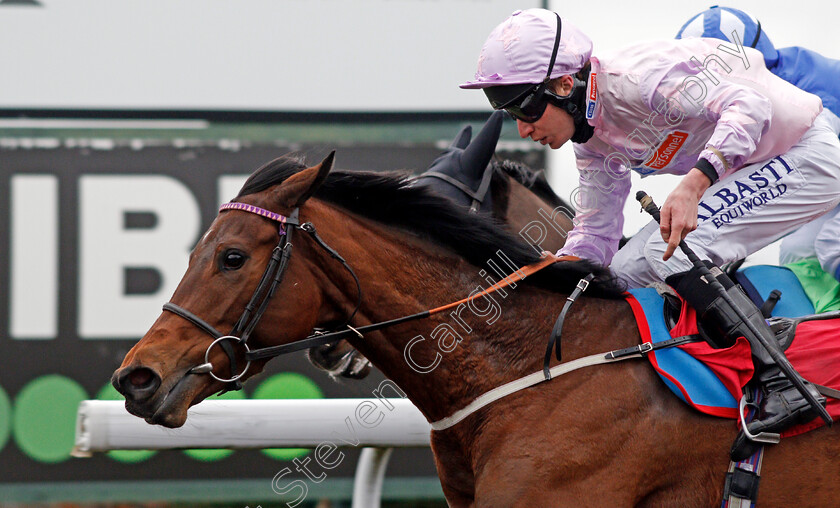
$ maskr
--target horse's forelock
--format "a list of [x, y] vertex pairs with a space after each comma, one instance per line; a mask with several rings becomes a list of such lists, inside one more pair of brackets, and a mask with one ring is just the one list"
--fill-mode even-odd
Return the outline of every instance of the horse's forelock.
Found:
[[265, 164], [252, 173], [247, 179], [238, 193], [237, 198], [244, 196], [261, 192], [271, 187], [281, 184], [288, 178], [306, 168], [305, 160], [302, 156], [294, 155], [284, 155]]

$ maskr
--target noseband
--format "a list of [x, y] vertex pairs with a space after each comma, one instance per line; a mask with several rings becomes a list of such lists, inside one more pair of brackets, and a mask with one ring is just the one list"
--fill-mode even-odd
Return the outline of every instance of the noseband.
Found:
[[[293, 232], [297, 229], [307, 233], [332, 257], [338, 260], [352, 276], [356, 284], [358, 297], [355, 308], [341, 328], [346, 327], [353, 330], [349, 323], [358, 311], [362, 300], [361, 287], [357, 276], [342, 257], [322, 240], [311, 223], [299, 223], [299, 208], [295, 208], [289, 217], [284, 216], [256, 206], [238, 202], [231, 202], [222, 205], [218, 211], [238, 210], [255, 214], [279, 223], [278, 232], [279, 240], [273, 251], [267, 266], [251, 298], [242, 314], [228, 334], [221, 333], [213, 326], [193, 313], [171, 302], [163, 304], [163, 310], [173, 313], [189, 321], [214, 338], [204, 354], [204, 363], [193, 368], [187, 373], [194, 374], [207, 373], [213, 378], [227, 385], [225, 390], [238, 390], [242, 387], [240, 380], [248, 371], [252, 360], [270, 357], [334, 341], [331, 334], [320, 331], [302, 340], [288, 345], [252, 350], [248, 346], [247, 341], [265, 312], [269, 302], [283, 278], [291, 255]], [[222, 378], [213, 372], [213, 366], [209, 359], [211, 350], [218, 344], [229, 358], [231, 378]], [[232, 343], [241, 344], [245, 350], [245, 367], [238, 373], [236, 354]]]

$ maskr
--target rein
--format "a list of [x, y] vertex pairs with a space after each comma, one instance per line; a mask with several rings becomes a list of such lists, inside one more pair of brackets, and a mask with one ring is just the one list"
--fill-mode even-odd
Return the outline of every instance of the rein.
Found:
[[287, 344], [272, 346], [251, 351], [245, 357], [252, 360], [270, 358], [284, 354], [332, 342], [354, 336], [363, 337], [363, 333], [374, 331], [411, 321], [427, 318], [499, 290], [548, 266], [564, 259], [548, 255], [536, 263], [521, 268], [484, 291], [458, 301], [414, 314], [356, 328], [345, 325], [348, 329], [326, 333], [322, 332], [317, 332], [306, 338]]
[[[299, 222], [299, 208], [295, 209], [288, 217], [249, 204], [233, 202], [221, 205], [219, 212], [237, 210], [255, 214], [279, 223], [278, 233], [280, 237], [267, 266], [250, 300], [229, 334], [224, 334], [195, 314], [171, 302], [165, 303], [162, 309], [184, 318], [215, 339], [205, 351], [203, 363], [189, 370], [189, 374], [207, 373], [216, 380], [227, 384], [226, 390], [239, 390], [242, 386], [240, 380], [248, 371], [252, 361], [265, 359], [337, 341], [353, 335], [363, 338], [363, 333], [377, 330], [415, 320], [424, 319], [497, 291], [540, 270], [557, 262], [576, 258], [569, 256], [556, 257], [549, 253], [544, 253], [540, 261], [520, 268], [489, 288], [461, 300], [414, 314], [356, 328], [349, 325], [362, 304], [362, 294], [360, 282], [353, 270], [340, 255], [319, 237], [313, 224]], [[297, 229], [306, 232], [315, 240], [316, 244], [341, 263], [352, 276], [357, 287], [358, 297], [355, 308], [342, 326], [338, 327], [347, 329], [327, 332], [318, 331], [303, 339], [286, 344], [251, 350], [246, 343], [267, 308], [269, 302], [283, 278], [291, 254], [292, 244], [292, 232]], [[217, 343], [229, 357], [231, 378], [221, 378], [213, 372], [213, 366], [209, 359], [210, 352]], [[240, 344], [245, 350], [245, 366], [239, 374], [234, 349], [232, 343]]]

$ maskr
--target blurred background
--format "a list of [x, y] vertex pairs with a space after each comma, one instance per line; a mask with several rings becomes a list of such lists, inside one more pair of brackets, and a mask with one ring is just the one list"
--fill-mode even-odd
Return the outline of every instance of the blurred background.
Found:
[[[314, 163], [335, 148], [338, 168], [423, 171], [464, 124], [478, 129], [490, 113], [483, 93], [457, 88], [474, 74], [479, 50], [490, 30], [516, 9], [548, 6], [582, 29], [594, 40], [595, 52], [641, 40], [672, 38], [685, 21], [711, 4], [697, 1], [601, 2], [477, 0], [203, 0], [116, 2], [105, 0], [0, 0], [0, 243], [0, 424], [0, 506], [285, 506], [286, 500], [271, 490], [272, 477], [309, 450], [268, 450], [116, 451], [86, 459], [71, 458], [76, 409], [81, 399], [117, 399], [108, 379], [130, 347], [154, 321], [183, 273], [189, 251], [214, 217], [218, 204], [233, 198], [245, 177], [264, 162], [291, 151]], [[834, 23], [840, 18], [840, 4], [827, 1], [786, 2], [751, 0], [726, 3], [754, 14], [777, 47], [800, 45], [840, 59]], [[382, 376], [355, 382], [334, 383], [298, 355], [274, 360], [267, 371], [230, 397], [261, 398], [369, 397]], [[383, 495], [384, 506], [445, 507], [429, 449], [402, 449], [390, 459]], [[546, 170], [556, 192], [568, 200], [578, 181], [570, 145], [554, 152], [518, 137], [514, 121], [507, 121], [497, 153]], [[321, 483], [311, 483], [305, 506], [348, 506], [358, 450], [349, 449], [347, 459]], [[634, 190], [644, 189], [661, 203], [676, 181], [669, 176], [642, 181], [634, 175]], [[631, 235], [647, 222], [634, 203], [627, 203], [625, 235]], [[777, 250], [772, 246], [749, 261], [774, 264]]]

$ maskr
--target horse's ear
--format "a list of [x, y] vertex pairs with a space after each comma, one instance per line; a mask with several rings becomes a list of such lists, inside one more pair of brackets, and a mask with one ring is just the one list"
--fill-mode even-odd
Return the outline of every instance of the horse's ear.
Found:
[[486, 122], [481, 131], [464, 151], [461, 157], [461, 164], [463, 168], [471, 172], [475, 175], [479, 175], [483, 174], [493, 155], [501, 132], [504, 115], [504, 111], [496, 110]]
[[472, 133], [472, 128], [469, 124], [461, 130], [451, 143], [449, 148], [465, 149], [470, 144]]
[[335, 154], [333, 150], [322, 162], [315, 166], [305, 169], [290, 177], [280, 186], [278, 198], [281, 204], [290, 207], [299, 207], [310, 197], [314, 194], [326, 178], [333, 165]]

